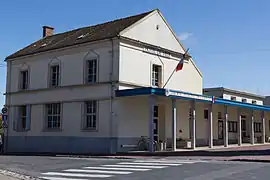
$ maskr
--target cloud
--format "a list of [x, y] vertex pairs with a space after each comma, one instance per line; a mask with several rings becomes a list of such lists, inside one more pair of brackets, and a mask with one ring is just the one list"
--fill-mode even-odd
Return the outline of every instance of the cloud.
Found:
[[182, 32], [184, 33], [180, 33], [179, 37], [178, 35], [179, 40], [184, 41], [188, 39], [192, 36], [193, 36], [193, 34], [188, 32]]

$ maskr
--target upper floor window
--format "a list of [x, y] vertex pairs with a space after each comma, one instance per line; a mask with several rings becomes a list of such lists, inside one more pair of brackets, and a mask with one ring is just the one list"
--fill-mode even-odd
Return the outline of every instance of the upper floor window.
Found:
[[235, 96], [231, 96], [231, 100], [234, 101], [236, 101], [236, 97]]
[[162, 75], [161, 72], [162, 74], [162, 67], [159, 65], [155, 65], [155, 63], [152, 67], [152, 86], [159, 87], [161, 87], [162, 80], [161, 82]]
[[252, 104], [257, 104], [256, 100], [252, 100]]
[[21, 90], [25, 90], [28, 89], [29, 83], [29, 71], [28, 70], [24, 70], [20, 72], [20, 88]]
[[60, 66], [58, 65], [52, 65], [50, 68], [50, 87], [55, 87], [59, 86], [60, 76]]
[[87, 78], [86, 76], [87, 80], [86, 78], [87, 83], [95, 83], [97, 80], [97, 60], [95, 59], [91, 59], [93, 60], [88, 60], [87, 63], [86, 68], [87, 68], [86, 70], [86, 74]]
[[222, 113], [220, 112], [218, 112], [218, 119], [222, 119]]
[[242, 101], [244, 103], [248, 102], [247, 101], [247, 99], [243, 98]]
[[97, 130], [97, 101], [88, 101], [86, 102], [85, 103], [85, 111], [84, 124], [84, 128], [87, 129], [93, 130]]
[[59, 103], [55, 103], [51, 104], [47, 104], [46, 107], [46, 118], [47, 128], [50, 129], [60, 129], [61, 117], [61, 104]]

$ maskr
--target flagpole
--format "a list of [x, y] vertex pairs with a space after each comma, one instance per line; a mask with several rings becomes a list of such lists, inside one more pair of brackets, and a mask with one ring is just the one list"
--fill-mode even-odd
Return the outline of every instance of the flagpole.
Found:
[[[167, 84], [175, 72], [176, 70], [176, 68], [174, 68], [174, 69], [166, 82], [163, 87], [164, 88]], [[183, 58], [184, 58], [186, 54], [189, 50], [189, 47], [185, 52], [183, 56]], [[181, 62], [181, 59], [180, 60]], [[179, 63], [179, 62], [178, 61], [178, 63]]]

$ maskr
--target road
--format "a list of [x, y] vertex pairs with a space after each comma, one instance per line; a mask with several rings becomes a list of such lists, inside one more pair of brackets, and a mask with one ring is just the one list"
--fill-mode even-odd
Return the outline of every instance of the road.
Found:
[[129, 159], [118, 159], [78, 158], [56, 157], [48, 157], [0, 156], [0, 169], [7, 170], [26, 175], [43, 178], [47, 180], [85, 180], [89, 179], [94, 180], [154, 180], [158, 179], [163, 180], [239, 180], [265, 180], [270, 178], [270, 163], [233, 162], [213, 161], [206, 161], [186, 160], [182, 158], [159, 158]]

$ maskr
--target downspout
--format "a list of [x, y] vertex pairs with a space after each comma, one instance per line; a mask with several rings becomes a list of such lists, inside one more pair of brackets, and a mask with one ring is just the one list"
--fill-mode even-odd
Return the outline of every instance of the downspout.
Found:
[[113, 106], [114, 90], [113, 76], [114, 60], [114, 44], [113, 39], [111, 39], [111, 43], [112, 47], [111, 52], [111, 66], [110, 79], [111, 89], [110, 87], [111, 92], [110, 97], [110, 120], [109, 118], [110, 124], [109, 122], [110, 126], [110, 154], [114, 154], [116, 153], [116, 149], [114, 149], [115, 147], [114, 148], [115, 137], [113, 137], [114, 133], [113, 134], [114, 130], [113, 132], [114, 125], [113, 120]]
[[[6, 87], [8, 87], [8, 89], [6, 88], [7, 93], [6, 96], [5, 100], [6, 102], [4, 103], [9, 105], [7, 107], [8, 109], [9, 112], [11, 106], [10, 101], [10, 96], [12, 95], [8, 93], [11, 91], [11, 72], [12, 68], [11, 67], [12, 62], [10, 59], [8, 62], [7, 60], [7, 65], [8, 69], [7, 67], [8, 73], [7, 71], [6, 85], [7, 83]], [[8, 137], [9, 129], [11, 125], [10, 121], [8, 121], [8, 128], [6, 128], [6, 134], [4, 130], [4, 153], [7, 153], [8, 147]]]

